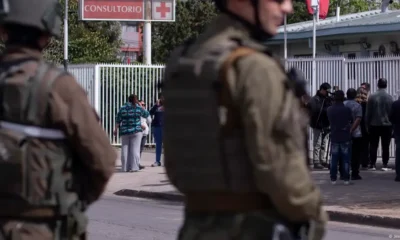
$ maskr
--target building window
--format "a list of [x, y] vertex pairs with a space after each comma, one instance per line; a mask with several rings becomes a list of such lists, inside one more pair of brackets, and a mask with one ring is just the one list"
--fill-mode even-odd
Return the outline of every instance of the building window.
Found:
[[[356, 75], [356, 68], [355, 64], [357, 63], [354, 62], [349, 62], [348, 65], [348, 79], [354, 80]], [[354, 53], [349, 53], [348, 55], [347, 53], [347, 58], [350, 59], [354, 59], [356, 58], [356, 54]]]

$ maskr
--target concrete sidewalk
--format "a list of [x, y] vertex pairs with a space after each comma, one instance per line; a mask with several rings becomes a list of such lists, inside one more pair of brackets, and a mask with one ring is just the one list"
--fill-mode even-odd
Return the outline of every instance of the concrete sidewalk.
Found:
[[[331, 185], [328, 171], [313, 171], [312, 176], [322, 191], [326, 210], [329, 211], [331, 220], [336, 221], [379, 226], [397, 228], [400, 226], [400, 183], [394, 181], [395, 174], [394, 171], [361, 171], [362, 180], [352, 182], [355, 184], [346, 186], [341, 184], [339, 181], [337, 185]], [[163, 167], [150, 167], [155, 158], [155, 154], [151, 152], [144, 152], [142, 158], [142, 164], [147, 166], [144, 170], [134, 173], [126, 173], [120, 172], [120, 162], [117, 160], [117, 169], [107, 187], [105, 195], [117, 195], [160, 199], [178, 201], [182, 201], [183, 197], [169, 182], [167, 178]]]

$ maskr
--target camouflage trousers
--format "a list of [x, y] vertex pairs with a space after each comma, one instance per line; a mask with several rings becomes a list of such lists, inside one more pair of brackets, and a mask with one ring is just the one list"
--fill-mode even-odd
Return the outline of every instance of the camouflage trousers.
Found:
[[269, 218], [265, 213], [257, 212], [252, 213], [212, 214], [186, 214], [185, 220], [178, 237], [178, 240], [296, 240], [292, 233], [283, 225], [275, 222]]
[[51, 225], [53, 224], [41, 223], [36, 223], [17, 221], [0, 221], [0, 240], [85, 240], [87, 236], [77, 236], [68, 238], [66, 237], [61, 237], [61, 234], [57, 231]]

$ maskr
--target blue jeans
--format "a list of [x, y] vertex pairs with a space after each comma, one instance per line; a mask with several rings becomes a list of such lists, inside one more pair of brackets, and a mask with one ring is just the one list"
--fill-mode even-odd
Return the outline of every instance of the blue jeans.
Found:
[[395, 156], [395, 166], [396, 176], [399, 177], [400, 177], [400, 136], [395, 136], [396, 149], [394, 150], [396, 151]]
[[162, 147], [163, 141], [163, 132], [162, 127], [156, 126], [152, 128], [156, 146], [156, 162], [160, 164], [161, 162]]
[[341, 162], [342, 167], [341, 172], [344, 181], [349, 181], [350, 179], [350, 171], [351, 149], [351, 142], [340, 143], [336, 143], [332, 142], [331, 145], [331, 154], [332, 154], [330, 167], [330, 171], [331, 181], [337, 181], [338, 161], [342, 161]]

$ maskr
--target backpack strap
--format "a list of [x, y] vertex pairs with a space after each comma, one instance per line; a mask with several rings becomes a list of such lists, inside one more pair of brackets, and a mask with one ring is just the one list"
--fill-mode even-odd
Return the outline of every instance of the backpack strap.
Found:
[[43, 120], [41, 121], [46, 120], [50, 119], [50, 118], [46, 116], [49, 112], [49, 101], [50, 99], [53, 86], [56, 80], [63, 76], [69, 75], [69, 73], [63, 70], [54, 67], [50, 67], [49, 71], [47, 73], [44, 77], [44, 80], [42, 86], [39, 90], [38, 96], [39, 110], [37, 113], [37, 118]]
[[34, 77], [30, 79], [29, 88], [29, 94], [27, 98], [27, 106], [29, 106], [27, 114], [27, 120], [37, 125], [42, 125], [44, 124], [43, 120], [48, 120], [44, 118], [48, 108], [48, 98], [52, 88], [54, 81], [62, 75], [67, 73], [51, 66], [43, 61], [41, 61], [38, 66], [38, 68]]
[[29, 79], [27, 84], [28, 86], [28, 92], [25, 96], [25, 102], [23, 105], [24, 112], [28, 113], [27, 114], [27, 120], [35, 124], [40, 124], [38, 119], [36, 118], [38, 106], [37, 99], [37, 95], [44, 77], [48, 70], [48, 66], [45, 62], [41, 61], [40, 61], [37, 67], [37, 69], [35, 75]]
[[3, 119], [4, 109], [4, 90], [3, 86], [7, 81], [9, 77], [17, 73], [23, 73], [24, 71], [23, 66], [28, 62], [32, 61], [36, 61], [36, 59], [34, 58], [26, 58], [20, 60], [16, 62], [8, 63], [2, 63], [3, 67], [0, 71], [0, 119]]
[[233, 133], [233, 130], [240, 128], [241, 122], [239, 112], [236, 108], [234, 98], [232, 93], [232, 89], [228, 80], [228, 72], [230, 68], [234, 65], [237, 60], [243, 57], [256, 53], [257, 51], [253, 49], [246, 47], [241, 46], [232, 51], [226, 58], [223, 62], [220, 69], [220, 75], [219, 79], [221, 84], [220, 93], [218, 96], [218, 100], [220, 108], [220, 118], [222, 126], [221, 127], [221, 135], [228, 136]]

